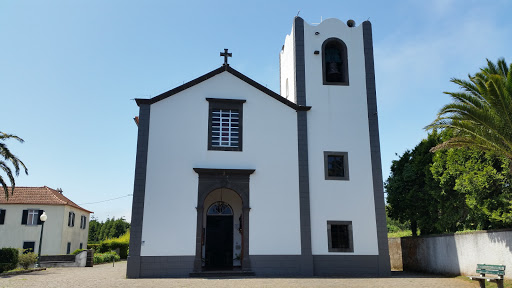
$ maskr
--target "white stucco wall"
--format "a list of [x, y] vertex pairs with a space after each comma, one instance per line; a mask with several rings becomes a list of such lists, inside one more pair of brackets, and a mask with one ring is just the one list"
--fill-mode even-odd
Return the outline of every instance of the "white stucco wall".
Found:
[[[226, 71], [186, 90], [151, 105], [146, 183], [141, 255], [150, 256], [195, 255], [196, 219], [198, 176], [192, 168], [245, 169], [253, 169], [257, 170], [250, 176], [250, 255], [273, 255], [300, 254], [300, 234], [298, 188], [297, 132], [296, 111], [256, 89]], [[244, 99], [243, 110], [243, 151], [211, 151], [207, 150], [208, 128], [208, 112], [209, 104], [206, 98]]]
[[290, 34], [286, 36], [285, 41], [283, 48], [280, 52], [280, 90], [281, 88], [280, 95], [295, 103], [296, 103], [295, 82], [295, 61], [294, 38], [294, 29], [293, 27]]
[[42, 251], [42, 255], [53, 255], [66, 253], [61, 248], [62, 227], [64, 208], [63, 204], [58, 206], [29, 204], [9, 204], [7, 205], [0, 205], [0, 209], [6, 209], [6, 215], [4, 224], [0, 226], [0, 248], [8, 247], [17, 248], [23, 248], [23, 242], [35, 242], [35, 253], [39, 253], [39, 242], [41, 230], [41, 225], [21, 225], [23, 210], [29, 209], [44, 210], [48, 218], [44, 226], [43, 236]]
[[[354, 249], [353, 255], [374, 255], [378, 254], [370, 149], [366, 91], [366, 81], [362, 25], [352, 28], [347, 27], [346, 24], [337, 19], [328, 19], [316, 26], [304, 25], [307, 104], [313, 108], [308, 112], [308, 136], [312, 239], [313, 255], [348, 254], [328, 252], [327, 220], [344, 221], [352, 221]], [[330, 37], [336, 37], [344, 41], [347, 46], [348, 58], [349, 86], [331, 85], [323, 85], [322, 66], [322, 54], [314, 55], [315, 50], [321, 51], [323, 42]], [[324, 165], [324, 151], [348, 152], [349, 181], [325, 180]]]
[[[89, 226], [89, 214], [82, 210], [69, 206], [65, 206], [64, 216], [65, 218], [62, 224], [62, 228], [61, 249], [63, 255], [67, 252], [67, 243], [70, 242], [70, 254], [77, 249], [80, 249], [80, 243], [82, 243], [82, 249], [87, 249], [88, 236]], [[68, 218], [69, 212], [75, 212], [75, 217], [74, 226], [69, 228], [68, 223]], [[81, 219], [81, 215], [86, 216], [86, 225], [84, 230], [80, 228]]]

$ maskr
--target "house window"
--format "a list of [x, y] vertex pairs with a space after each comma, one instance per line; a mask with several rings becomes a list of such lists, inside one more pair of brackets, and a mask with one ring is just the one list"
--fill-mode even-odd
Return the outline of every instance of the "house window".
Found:
[[205, 98], [209, 103], [208, 143], [208, 150], [238, 151], [242, 151], [243, 107], [245, 100], [227, 99], [223, 99]]
[[79, 249], [83, 249], [83, 243], [80, 243], [79, 245]]
[[82, 229], [86, 229], [86, 216], [82, 215], [81, 218], [80, 228]]
[[69, 212], [68, 217], [68, 226], [70, 227], [74, 227], [75, 215], [75, 213], [73, 212]]
[[322, 46], [323, 82], [324, 85], [349, 85], [348, 62], [347, 51], [347, 47], [345, 43], [341, 40], [337, 38], [330, 38], [325, 40]]
[[44, 210], [30, 209], [26, 209], [28, 210], [23, 210], [22, 215], [22, 220], [21, 224], [24, 225], [40, 225], [41, 223], [41, 221], [39, 217], [42, 215], [43, 211]]
[[349, 180], [348, 153], [346, 152], [340, 152], [324, 151], [324, 160], [325, 180]]
[[354, 252], [352, 230], [352, 221], [327, 221], [328, 245], [328, 252]]
[[0, 209], [0, 225], [3, 225], [5, 221], [6, 210], [4, 209]]
[[66, 254], [70, 254], [71, 250], [71, 242], [67, 242], [67, 247]]
[[35, 252], [34, 247], [35, 249], [35, 242], [31, 241], [27, 241], [23, 242], [23, 254], [25, 254], [31, 252]]

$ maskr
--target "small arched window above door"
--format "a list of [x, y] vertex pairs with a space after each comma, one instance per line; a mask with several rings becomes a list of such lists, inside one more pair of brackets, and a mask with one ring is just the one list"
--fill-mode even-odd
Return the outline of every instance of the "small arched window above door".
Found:
[[322, 46], [322, 55], [323, 77], [323, 85], [349, 85], [348, 62], [347, 51], [347, 47], [345, 43], [341, 40], [337, 38], [330, 38], [325, 40]]
[[211, 216], [215, 215], [220, 216], [224, 215], [228, 216], [229, 215], [233, 215], [233, 211], [231, 207], [226, 203], [222, 201], [220, 201], [213, 203], [209, 208], [206, 215], [211, 215]]

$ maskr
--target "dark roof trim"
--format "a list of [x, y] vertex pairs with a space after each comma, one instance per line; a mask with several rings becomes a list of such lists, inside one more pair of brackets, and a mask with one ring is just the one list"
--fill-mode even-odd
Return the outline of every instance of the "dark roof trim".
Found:
[[193, 168], [194, 171], [199, 174], [222, 175], [249, 175], [255, 172], [255, 169], [222, 169], [202, 168]]
[[242, 99], [232, 99], [214, 98], [206, 98], [207, 101], [225, 103], [231, 103], [242, 104], [246, 102], [246, 100]]
[[307, 111], [311, 109], [311, 106], [298, 105], [292, 102], [267, 88], [253, 80], [227, 65], [225, 67], [224, 65], [206, 74], [184, 84], [173, 89], [163, 93], [159, 95], [149, 99], [144, 99], [136, 98], [135, 100], [138, 106], [142, 104], [152, 104], [171, 96], [187, 89], [219, 74], [226, 71], [259, 90], [282, 103], [297, 111]]

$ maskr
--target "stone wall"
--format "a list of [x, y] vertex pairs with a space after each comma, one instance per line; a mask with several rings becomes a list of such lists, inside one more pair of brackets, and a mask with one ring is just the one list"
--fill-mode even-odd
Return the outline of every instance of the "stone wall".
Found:
[[388, 240], [390, 257], [391, 269], [393, 271], [402, 271], [403, 269], [401, 239], [402, 238], [389, 238]]
[[[512, 268], [512, 228], [507, 230], [485, 231], [481, 231], [462, 234], [452, 234], [429, 236], [414, 237], [392, 238], [388, 239], [390, 249], [391, 267], [399, 267], [401, 261], [403, 266], [403, 271], [413, 271], [440, 274], [453, 275], [476, 275], [476, 264], [484, 263], [487, 264], [502, 264]], [[512, 279], [512, 272], [505, 274], [505, 278]]]

